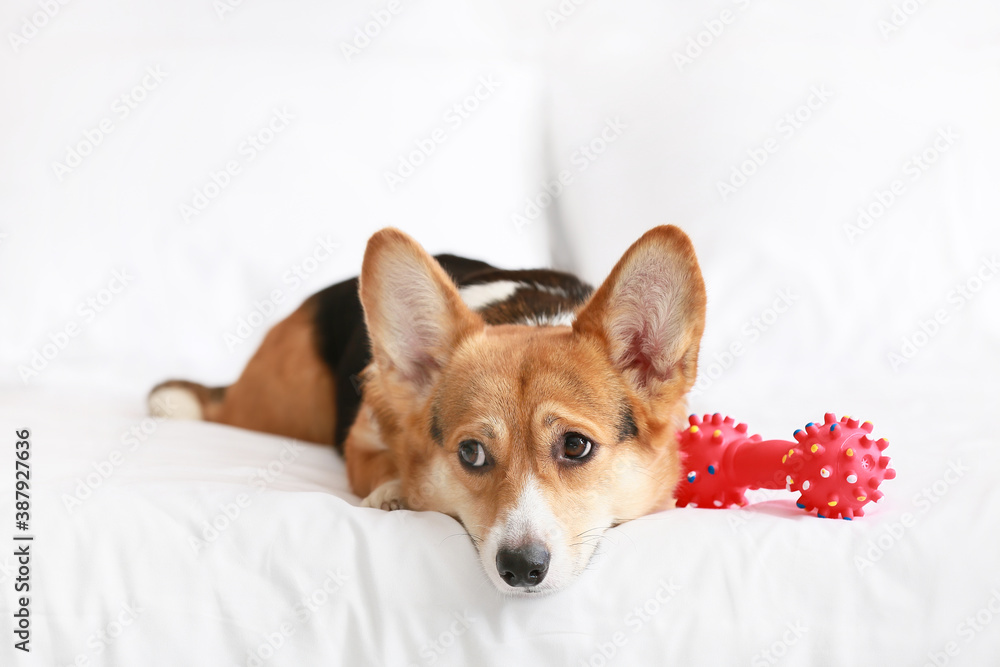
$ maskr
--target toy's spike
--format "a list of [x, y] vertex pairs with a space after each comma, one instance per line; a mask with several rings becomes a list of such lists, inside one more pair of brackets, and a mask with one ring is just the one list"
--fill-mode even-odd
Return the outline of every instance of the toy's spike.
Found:
[[806, 428], [806, 432], [810, 435], [815, 435], [819, 432], [819, 428], [814, 424], [810, 423]]
[[723, 441], [722, 434], [721, 430], [717, 429], [713, 432], [711, 440], [711, 444], [716, 445], [720, 445]]
[[861, 445], [866, 447], [870, 445], [873, 441], [866, 435], [861, 437], [859, 441]]
[[890, 479], [894, 479], [896, 476], [896, 470], [891, 468], [887, 468], [884, 474], [884, 478], [888, 480]]
[[874, 490], [871, 494], [871, 496], [872, 500], [876, 502], [882, 498], [883, 496], [884, 498], [884, 493], [878, 490]]
[[839, 496], [836, 494], [831, 494], [827, 500], [827, 505], [830, 507], [837, 507], [839, 500]]
[[716, 474], [719, 468], [718, 467], [718, 462], [712, 462], [707, 466], [707, 470], [709, 474], [714, 475]]
[[700, 423], [699, 417], [695, 414], [691, 414], [688, 418], [688, 421], [690, 425], [696, 425]]
[[881, 438], [875, 443], [879, 450], [879, 451], [883, 451], [887, 448], [889, 443], [887, 439]]
[[856, 500], [860, 502], [865, 502], [867, 499], [867, 494], [862, 487], [859, 486], [852, 489], [852, 493]]
[[868, 479], [868, 486], [872, 488], [873, 489], [877, 489], [879, 485], [879, 481], [876, 477], [872, 477]]
[[848, 483], [853, 484], [857, 483], [858, 479], [857, 475], [853, 472], [849, 472], [846, 476], [846, 478], [845, 478]]
[[846, 507], [843, 511], [842, 518], [846, 520], [852, 520], [854, 516], [854, 510], [850, 507]]
[[726, 416], [722, 422], [728, 425], [733, 425], [734, 421], [732, 417]]
[[883, 456], [878, 459], [878, 467], [882, 469], [886, 469], [890, 461], [890, 457]]
[[826, 452], [825, 447], [817, 443], [813, 443], [808, 447], [808, 451], [812, 454], [817, 456], [821, 456]]
[[724, 420], [722, 415], [720, 413], [716, 413], [712, 415], [711, 421], [712, 421], [713, 425], [718, 425], [722, 424]]
[[835, 413], [825, 413], [824, 418], [824, 425], [834, 424], [837, 420]]
[[829, 478], [831, 474], [831, 469], [827, 466], [825, 466], [820, 469], [820, 473], [821, 477], [825, 478]]
[[855, 453], [853, 448], [847, 448], [844, 452], [845, 458], [849, 458], [853, 457]]
[[801, 430], [797, 430], [793, 433], [793, 437], [797, 440], [795, 441], [801, 442], [807, 438], [808, 436], [805, 431]]
[[740, 433], [743, 434], [747, 433], [748, 429], [748, 425], [744, 423], [740, 423], [736, 425], [735, 430]]
[[851, 418], [848, 419], [845, 417], [847, 420], [847, 426], [852, 427], [850, 428], [855, 428], [859, 426], [859, 422], [857, 419]]
[[863, 509], [859, 508], [854, 510], [854, 513], [855, 517], [864, 517], [865, 515]]
[[801, 487], [803, 491], [807, 491], [811, 486], [811, 484], [810, 480], [804, 480], [801, 485]]
[[861, 424], [861, 429], [865, 431], [866, 433], [870, 433], [873, 429], [873, 425], [870, 421], [866, 421]]

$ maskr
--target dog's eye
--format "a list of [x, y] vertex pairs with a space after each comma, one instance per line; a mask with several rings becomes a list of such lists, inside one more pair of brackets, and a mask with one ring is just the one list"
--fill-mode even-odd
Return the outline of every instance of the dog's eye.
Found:
[[485, 448], [480, 442], [473, 440], [467, 440], [460, 443], [458, 450], [459, 457], [462, 463], [468, 467], [475, 468], [480, 468], [486, 465], [487, 461], [487, 457]]
[[563, 451], [564, 455], [567, 459], [580, 460], [585, 458], [590, 455], [593, 446], [591, 441], [579, 433], [571, 432], [564, 435], [564, 444]]

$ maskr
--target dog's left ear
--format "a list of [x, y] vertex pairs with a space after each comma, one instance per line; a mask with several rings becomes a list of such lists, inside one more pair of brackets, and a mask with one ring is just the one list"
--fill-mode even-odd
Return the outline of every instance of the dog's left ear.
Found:
[[678, 400], [695, 382], [700, 341], [704, 327], [706, 300], [705, 287], [692, 243], [685, 233], [675, 226], [659, 226], [647, 232], [629, 248], [600, 287], [578, 313], [574, 326], [576, 333], [596, 337], [603, 342], [614, 365], [646, 399], [665, 398], [667, 393]]

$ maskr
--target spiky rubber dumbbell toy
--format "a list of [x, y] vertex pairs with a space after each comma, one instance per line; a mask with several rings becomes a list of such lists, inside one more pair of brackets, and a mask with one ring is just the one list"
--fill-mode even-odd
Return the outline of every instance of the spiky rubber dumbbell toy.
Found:
[[795, 441], [763, 440], [760, 435], [748, 435], [747, 425], [717, 413], [699, 418], [696, 414], [689, 417], [690, 427], [679, 433], [684, 473], [676, 492], [678, 506], [719, 508], [746, 505], [745, 493], [747, 489], [785, 489], [801, 493], [796, 506], [823, 518], [842, 518], [848, 520], [865, 515], [861, 507], [884, 496], [878, 488], [882, 481], [896, 477], [896, 471], [888, 466], [890, 459], [882, 454], [888, 445], [887, 439], [870, 439], [873, 424], [845, 416], [838, 420], [834, 413], [827, 413], [822, 424], [810, 423], [794, 433]]

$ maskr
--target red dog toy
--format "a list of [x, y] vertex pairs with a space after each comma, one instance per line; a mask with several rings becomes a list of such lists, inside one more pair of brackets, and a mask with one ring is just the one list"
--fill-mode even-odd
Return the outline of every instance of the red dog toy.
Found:
[[826, 413], [823, 424], [810, 423], [794, 433], [795, 442], [777, 440], [763, 441], [760, 435], [747, 436], [747, 425], [716, 413], [699, 419], [696, 414], [689, 417], [691, 427], [678, 434], [685, 474], [677, 489], [677, 506], [720, 508], [746, 505], [744, 494], [747, 489], [786, 489], [801, 493], [796, 505], [823, 518], [842, 518], [848, 520], [865, 515], [862, 508], [866, 503], [879, 500], [884, 495], [878, 488], [882, 481], [896, 477], [896, 470], [888, 468], [889, 458], [880, 454], [889, 445], [886, 439], [873, 440], [868, 437], [874, 425], [844, 416], [839, 422], [833, 413]]

